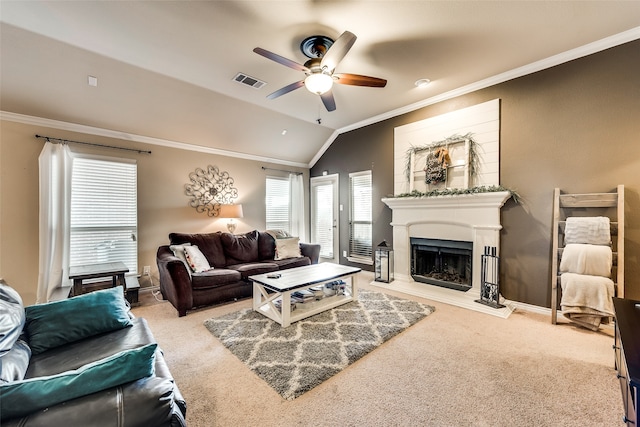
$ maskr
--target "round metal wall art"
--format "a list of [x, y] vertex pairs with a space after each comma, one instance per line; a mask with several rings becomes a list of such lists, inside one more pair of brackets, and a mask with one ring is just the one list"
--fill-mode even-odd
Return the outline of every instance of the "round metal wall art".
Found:
[[190, 183], [185, 184], [185, 194], [191, 198], [189, 205], [194, 208], [200, 213], [205, 212], [211, 217], [215, 217], [219, 215], [221, 204], [233, 204], [234, 200], [238, 197], [238, 190], [233, 186], [235, 180], [229, 176], [228, 172], [221, 172], [218, 167], [209, 165], [206, 170], [199, 168], [189, 174]]

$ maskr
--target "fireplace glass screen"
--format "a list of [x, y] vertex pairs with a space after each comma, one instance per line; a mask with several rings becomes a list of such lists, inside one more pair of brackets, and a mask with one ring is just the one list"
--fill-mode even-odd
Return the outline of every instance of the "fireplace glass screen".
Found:
[[472, 285], [472, 252], [473, 246], [472, 242], [419, 238], [410, 238], [411, 247], [411, 275], [415, 281], [438, 286], [464, 291], [471, 289]]

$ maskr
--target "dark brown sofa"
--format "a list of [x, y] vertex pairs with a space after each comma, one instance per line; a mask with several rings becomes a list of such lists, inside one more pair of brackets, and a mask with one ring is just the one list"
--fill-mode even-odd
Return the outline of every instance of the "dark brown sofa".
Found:
[[[185, 316], [188, 310], [201, 306], [211, 305], [252, 296], [252, 286], [247, 277], [253, 275], [318, 263], [320, 249], [320, 245], [300, 243], [300, 257], [276, 259], [276, 241], [268, 232], [254, 231], [240, 235], [221, 232], [202, 234], [169, 233], [170, 244], [160, 246], [157, 252], [157, 262], [160, 279], [160, 288], [163, 298], [169, 300], [177, 310], [179, 316]], [[188, 266], [171, 251], [170, 245], [178, 245], [184, 244], [196, 245], [214, 269], [200, 273], [191, 272]]]

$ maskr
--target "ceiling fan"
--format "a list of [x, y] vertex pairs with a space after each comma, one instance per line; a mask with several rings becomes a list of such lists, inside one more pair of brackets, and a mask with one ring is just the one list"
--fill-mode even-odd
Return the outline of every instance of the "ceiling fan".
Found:
[[276, 62], [296, 70], [303, 72], [307, 75], [305, 79], [286, 86], [268, 95], [267, 99], [273, 99], [304, 86], [311, 92], [319, 95], [324, 105], [328, 111], [334, 111], [336, 107], [335, 100], [331, 90], [333, 83], [349, 85], [372, 87], [385, 87], [387, 82], [385, 79], [354, 74], [338, 73], [334, 72], [339, 62], [344, 58], [355, 42], [357, 37], [349, 31], [345, 31], [335, 42], [327, 36], [317, 35], [309, 37], [303, 40], [300, 46], [302, 53], [310, 59], [303, 65], [261, 48], [257, 47], [253, 49], [254, 52]]

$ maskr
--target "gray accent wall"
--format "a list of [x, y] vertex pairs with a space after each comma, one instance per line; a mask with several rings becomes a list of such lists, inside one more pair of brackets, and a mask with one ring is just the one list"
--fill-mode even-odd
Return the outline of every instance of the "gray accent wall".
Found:
[[[340, 218], [340, 254], [348, 248], [348, 173], [371, 169], [373, 178], [373, 246], [385, 239], [392, 244], [391, 210], [379, 200], [393, 193], [393, 132], [395, 127], [436, 116], [497, 98], [501, 99], [500, 148], [500, 181], [502, 185], [518, 192], [522, 198], [520, 205], [509, 199], [502, 210], [501, 257], [501, 291], [507, 299], [544, 307], [550, 307], [550, 279], [553, 188], [558, 187], [567, 192], [605, 192], [613, 190], [618, 184], [625, 184], [626, 214], [625, 262], [626, 298], [640, 299], [640, 41], [634, 41], [620, 46], [462, 96], [434, 104], [416, 111], [340, 135], [309, 172], [311, 177], [322, 175], [323, 171], [340, 174], [340, 203], [345, 206]], [[342, 256], [341, 263], [349, 264]]]

